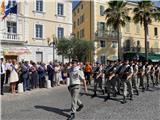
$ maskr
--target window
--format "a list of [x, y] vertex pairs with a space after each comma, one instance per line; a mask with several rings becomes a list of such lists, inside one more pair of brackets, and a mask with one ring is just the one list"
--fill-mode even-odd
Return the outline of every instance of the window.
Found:
[[43, 62], [43, 52], [36, 52], [36, 61], [39, 62]]
[[100, 15], [103, 16], [104, 16], [104, 6], [100, 6]]
[[36, 38], [43, 38], [43, 26], [39, 24], [36, 24]]
[[116, 42], [112, 42], [112, 48], [118, 48], [118, 43]]
[[80, 23], [80, 22], [78, 18], [77, 23], [78, 27]]
[[101, 31], [104, 31], [105, 29], [105, 23], [103, 22], [97, 22], [97, 29]]
[[76, 21], [74, 21], [73, 28], [77, 27], [76, 26]]
[[128, 32], [129, 34], [130, 30], [130, 23], [128, 23], [130, 22], [126, 23], [126, 32]]
[[60, 27], [58, 27], [58, 38], [63, 38], [64, 36], [64, 28]]
[[7, 21], [7, 32], [10, 33], [17, 33], [17, 23], [15, 22]]
[[158, 28], [156, 26], [154, 29], [154, 35], [157, 36], [158, 34]]
[[59, 15], [63, 16], [64, 14], [64, 5], [60, 3], [58, 3], [58, 6], [57, 11], [58, 15]]
[[106, 58], [106, 56], [102, 55], [100, 58], [101, 64], [105, 64]]
[[7, 8], [15, 6], [17, 4], [16, 1], [17, 0], [9, 0], [8, 3], [7, 7], [6, 5]]
[[81, 9], [83, 9], [83, 3], [81, 6]]
[[140, 41], [138, 40], [137, 42], [137, 46], [140, 46]]
[[43, 0], [36, 0], [36, 11], [41, 12], [43, 11]]
[[83, 38], [84, 36], [84, 29], [80, 30], [80, 38]]
[[79, 9], [78, 7], [77, 13], [79, 13]]
[[126, 40], [126, 51], [130, 51], [131, 47], [131, 41], [130, 40]]
[[100, 40], [100, 45], [101, 47], [105, 47], [105, 41], [104, 40]]
[[81, 16], [80, 17], [80, 24], [84, 22], [84, 15], [83, 15]]
[[136, 33], [139, 34], [140, 32], [140, 24], [136, 24]]
[[76, 16], [76, 12], [74, 12], [73, 15]]

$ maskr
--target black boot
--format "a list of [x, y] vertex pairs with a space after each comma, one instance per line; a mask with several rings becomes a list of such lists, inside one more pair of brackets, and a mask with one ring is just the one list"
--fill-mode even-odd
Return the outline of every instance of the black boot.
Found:
[[105, 90], [102, 90], [102, 94], [104, 95], [105, 94]]
[[126, 97], [124, 95], [123, 99], [122, 104], [124, 104], [128, 101], [126, 101]]
[[145, 92], [145, 88], [142, 88], [142, 92]]
[[92, 98], [97, 96], [96, 92], [94, 92], [94, 95], [93, 93]]
[[81, 109], [85, 106], [82, 104], [80, 105], [79, 106], [77, 110], [76, 109], [77, 112], [81, 111]]
[[105, 98], [105, 102], [106, 101], [110, 99], [110, 93], [108, 93], [107, 97]]
[[130, 96], [130, 100], [133, 100], [133, 95], [131, 94]]
[[75, 117], [75, 113], [71, 113], [71, 115], [66, 119], [69, 120], [73, 120]]
[[137, 94], [135, 95], [139, 96], [139, 91], [137, 89], [136, 92]]

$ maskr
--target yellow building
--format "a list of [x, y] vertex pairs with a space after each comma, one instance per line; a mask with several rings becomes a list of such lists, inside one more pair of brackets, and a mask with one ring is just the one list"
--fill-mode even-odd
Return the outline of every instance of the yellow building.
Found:
[[[105, 63], [107, 59], [108, 60], [114, 60], [118, 59], [118, 50], [117, 37], [117, 33], [115, 32], [110, 28], [106, 28], [104, 11], [107, 7], [108, 5], [106, 1], [107, 0], [93, 0], [95, 1], [89, 0], [91, 1], [80, 1], [77, 5], [73, 10], [73, 33], [74, 33], [76, 37], [88, 40], [90, 40], [94, 41], [95, 45], [95, 49], [93, 55], [94, 61], [98, 61], [102, 63]], [[123, 54], [130, 52], [135, 52], [144, 53], [144, 30], [143, 26], [134, 24], [132, 20], [131, 22], [127, 24], [124, 28], [121, 28], [121, 45], [123, 49], [122, 50]], [[160, 53], [160, 24], [155, 20], [154, 19], [152, 25], [149, 25], [149, 52], [151, 52]], [[126, 7], [133, 8], [138, 4], [130, 2], [126, 5], [128, 6]], [[131, 10], [129, 14], [133, 18], [133, 14]]]
[[[53, 42], [52, 41], [54, 35], [54, 38], [68, 37], [71, 35], [72, 31], [72, 3], [71, 1], [61, 0], [51, 0], [47, 1], [43, 0], [29, 0], [21, 1], [23, 0], [18, 0], [17, 7], [18, 5], [17, 14], [18, 15], [12, 14], [8, 16], [7, 16], [5, 20], [0, 23], [0, 25], [3, 30], [4, 31], [0, 31], [0, 35], [1, 45], [2, 49], [1, 50], [5, 58], [10, 59], [10, 58], [14, 58], [20, 60], [24, 59], [25, 60], [32, 60], [36, 62], [38, 62], [42, 61], [46, 63], [54, 59], [55, 60], [62, 61], [62, 57], [57, 55], [56, 50], [57, 49], [53, 49], [52, 44], [49, 47], [49, 43]], [[11, 0], [10, 1], [11, 5], [17, 3], [12, 3], [15, 1]], [[20, 52], [23, 50], [25, 52]]]

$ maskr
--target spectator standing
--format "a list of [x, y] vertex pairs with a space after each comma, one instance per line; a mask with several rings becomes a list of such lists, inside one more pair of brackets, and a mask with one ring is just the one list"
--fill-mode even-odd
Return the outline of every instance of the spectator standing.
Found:
[[37, 67], [35, 63], [33, 62], [31, 63], [32, 65], [30, 69], [31, 71], [31, 87], [32, 89], [37, 88], [38, 83], [37, 85], [38, 81], [38, 76]]
[[56, 63], [55, 70], [55, 86], [59, 86], [60, 84], [60, 80], [61, 68], [59, 64], [60, 63]]
[[8, 80], [10, 75], [10, 71], [9, 68], [11, 65], [12, 61], [11, 60], [7, 60], [6, 63], [6, 75], [5, 84], [8, 84]]
[[16, 83], [17, 83], [19, 79], [17, 71], [18, 67], [17, 62], [16, 64], [16, 60], [13, 60], [11, 65], [9, 69], [10, 69], [11, 73], [10, 72], [9, 82], [10, 80], [11, 93], [16, 93]]
[[3, 95], [3, 87], [5, 78], [5, 74], [6, 70], [5, 72], [5, 66], [3, 62], [3, 58], [2, 57], [0, 61], [1, 71], [0, 70], [1, 78], [1, 95]]
[[39, 79], [39, 86], [40, 88], [44, 88], [45, 86], [45, 72], [46, 74], [45, 68], [45, 64], [41, 63], [40, 64], [40, 65], [38, 69]]
[[92, 68], [90, 64], [88, 63], [90, 62], [87, 62], [85, 68], [84, 72], [85, 74], [85, 79], [87, 80], [87, 84], [91, 85], [90, 77], [92, 72]]
[[54, 85], [53, 78], [54, 80], [54, 71], [53, 62], [49, 62], [49, 65], [47, 65], [48, 78], [51, 82], [51, 87], [55, 86]]

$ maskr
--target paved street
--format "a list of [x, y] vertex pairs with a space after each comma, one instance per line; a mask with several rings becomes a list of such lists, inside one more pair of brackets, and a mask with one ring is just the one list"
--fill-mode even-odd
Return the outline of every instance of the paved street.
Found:
[[[66, 86], [60, 86], [60, 87], [48, 89], [35, 90], [21, 94], [11, 95], [12, 94], [7, 94], [2, 97], [2, 120], [59, 120], [57, 119], [65, 120], [66, 118], [69, 114], [70, 102], [70, 98], [69, 93]], [[81, 94], [80, 98], [83, 102], [85, 106], [83, 110], [78, 113], [77, 114], [77, 120], [82, 120], [80, 119], [89, 120], [160, 120], [160, 86], [155, 88], [151, 88], [150, 91], [148, 91], [144, 93], [140, 92], [140, 97], [134, 96], [134, 100], [132, 102], [128, 100], [129, 101], [125, 104], [121, 104], [120, 100], [121, 100], [122, 96], [119, 97], [115, 99], [104, 102], [104, 97], [100, 92], [98, 97], [92, 99], [91, 97], [92, 91], [91, 92], [92, 86], [89, 90], [88, 95]]]

